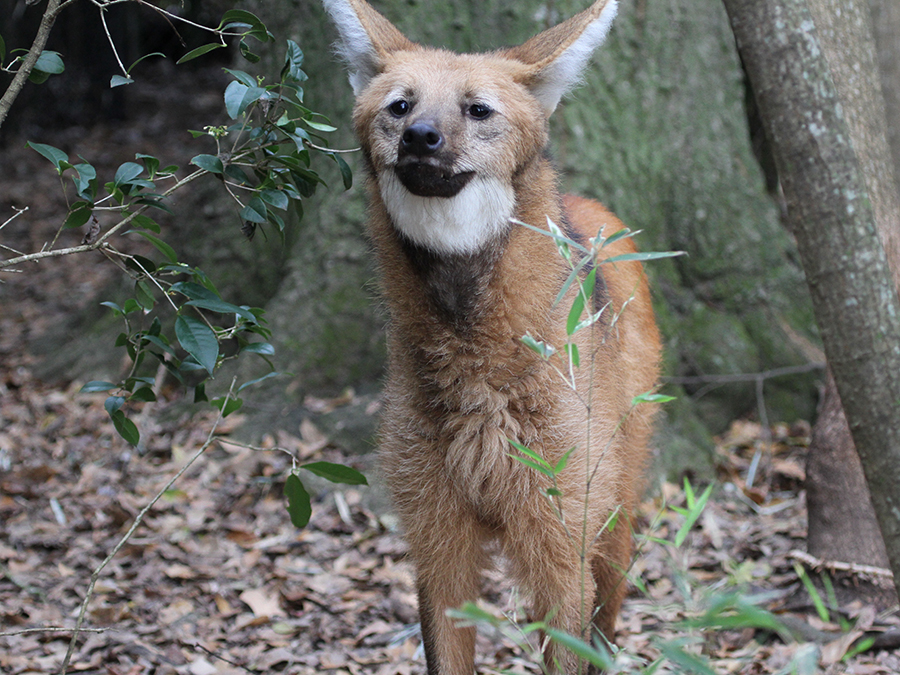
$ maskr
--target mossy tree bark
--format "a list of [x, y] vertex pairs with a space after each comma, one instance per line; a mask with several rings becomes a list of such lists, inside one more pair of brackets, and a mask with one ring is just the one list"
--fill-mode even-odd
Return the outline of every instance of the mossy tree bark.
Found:
[[[895, 490], [900, 478], [900, 325], [900, 302], [875, 219], [892, 213], [888, 195], [866, 178], [877, 157], [887, 151], [883, 123], [873, 114], [855, 119], [843, 115], [839, 88], [851, 86], [841, 78], [866, 76], [862, 68], [831, 68], [839, 53], [851, 56], [865, 38], [868, 22], [853, 22], [853, 16], [865, 15], [862, 2], [842, 3], [841, 21], [854, 24], [853, 29], [829, 34], [830, 21], [819, 31], [814, 20], [825, 6], [812, 0], [725, 0], [729, 15], [775, 155], [787, 205], [788, 216], [797, 241], [823, 342], [867, 480], [896, 583], [900, 583], [900, 497]], [[841, 50], [829, 52], [826, 45], [840, 34]], [[846, 12], [849, 5], [859, 12]], [[877, 78], [877, 69], [867, 74]]]

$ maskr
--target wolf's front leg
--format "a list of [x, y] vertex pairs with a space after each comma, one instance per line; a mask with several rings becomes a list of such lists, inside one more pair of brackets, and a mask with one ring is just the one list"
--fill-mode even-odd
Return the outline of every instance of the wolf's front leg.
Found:
[[429, 675], [472, 675], [474, 667], [475, 628], [460, 628], [446, 615], [448, 609], [456, 609], [468, 602], [474, 602], [479, 594], [480, 574], [484, 564], [484, 530], [467, 514], [451, 508], [446, 508], [432, 514], [421, 516], [415, 527], [408, 531], [412, 556], [416, 562], [420, 621]]

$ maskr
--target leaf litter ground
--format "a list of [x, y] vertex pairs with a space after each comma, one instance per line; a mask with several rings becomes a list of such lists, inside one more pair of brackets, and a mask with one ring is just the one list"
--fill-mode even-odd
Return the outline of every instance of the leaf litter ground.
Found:
[[[304, 435], [282, 432], [264, 439], [259, 449], [214, 444], [149, 513], [142, 525], [99, 577], [84, 625], [96, 631], [82, 635], [69, 672], [122, 674], [301, 673], [422, 673], [424, 669], [416, 623], [413, 572], [390, 514], [370, 511], [364, 489], [318, 490], [311, 523], [303, 531], [290, 526], [281, 492], [290, 460], [275, 444], [299, 455], [362, 465], [323, 439], [307, 423]], [[213, 414], [164, 416], [165, 402], [143, 418], [151, 440], [141, 455], [116, 436], [99, 396], [77, 394], [77, 383], [63, 390], [34, 380], [25, 364], [0, 371], [0, 412], [0, 634], [0, 672], [11, 675], [57, 672], [71, 634], [31, 629], [72, 628], [90, 577], [142, 508], [207, 437]], [[739, 481], [723, 481], [682, 548], [644, 542], [631, 572], [645, 588], [632, 590], [618, 626], [622, 658], [637, 664], [658, 658], [660, 640], [690, 637], [693, 651], [707, 655], [716, 673], [777, 673], [806, 649], [826, 672], [900, 673], [900, 652], [881, 649], [840, 662], [850, 643], [839, 625], [817, 619], [799, 584], [789, 552], [803, 547], [805, 526], [799, 482], [803, 443], [780, 426], [760, 484], [768, 488], [749, 498]], [[764, 606], [808, 625], [816, 642], [785, 642], [770, 633], [750, 629], [707, 632], [683, 628], [683, 620], [702, 612], [711, 592], [732, 588], [764, 598]], [[531, 654], [497, 632], [486, 631], [479, 636], [479, 670], [538, 673]], [[753, 423], [736, 423], [721, 445], [724, 471], [739, 473], [750, 460], [759, 430]], [[664, 499], [680, 504], [680, 491], [667, 484], [641, 510], [655, 537], [672, 539], [681, 517], [660, 507]], [[518, 597], [498, 569], [487, 574], [484, 608], [494, 614], [525, 619]], [[851, 603], [846, 616], [866, 622], [870, 631], [898, 630], [897, 620]], [[227, 436], [241, 424], [240, 416], [231, 416], [219, 430]]]
[[[351, 456], [307, 421], [300, 428], [267, 434], [255, 449], [217, 442], [149, 512], [141, 526], [99, 576], [69, 672], [114, 675], [270, 673], [400, 674], [425, 672], [417, 626], [413, 571], [391, 513], [372, 506], [371, 493], [379, 490], [370, 459]], [[103, 406], [103, 395], [78, 395], [81, 382], [47, 384], [36, 375], [38, 361], [27, 349], [62, 320], [95, 304], [95, 291], [115, 276], [116, 269], [71, 257], [23, 274], [2, 276], [0, 323], [0, 674], [20, 675], [58, 672], [92, 573], [124, 535], [139, 512], [204, 442], [214, 422], [213, 412], [188, 413], [190, 407], [170, 392], [137, 414], [145, 441], [139, 453], [118, 437]], [[880, 675], [900, 672], [896, 612], [880, 612], [854, 601], [820, 619], [797, 575], [791, 551], [804, 549], [803, 460], [809, 425], [775, 426], [771, 444], [753, 422], [735, 422], [718, 445], [719, 487], [684, 544], [678, 550], [660, 541], [672, 541], [683, 520], [664, 505], [683, 505], [684, 495], [674, 485], [659, 486], [641, 508], [642, 528], [655, 538], [642, 541], [631, 572], [635, 580], [618, 625], [619, 661], [636, 669], [657, 659], [670, 641], [681, 640], [687, 652], [706, 656], [714, 672], [763, 675], [794, 671]], [[31, 211], [5, 229], [3, 243], [34, 251], [54, 230], [64, 208], [52, 199], [59, 184], [42, 160], [19, 145], [5, 149], [0, 166], [17, 168], [0, 183], [0, 207], [31, 205]], [[291, 458], [276, 445], [304, 460], [342, 461], [368, 471], [375, 487], [344, 489], [313, 481], [314, 511], [309, 527], [298, 531], [288, 520], [282, 493]], [[703, 613], [712, 597], [732, 590], [754, 597], [805, 636], [793, 641], [753, 628], [712, 631], [685, 627], [684, 621]], [[478, 672], [539, 673], [532, 653], [496, 630], [481, 630], [478, 642]], [[486, 573], [483, 608], [497, 616], [526, 620], [521, 600], [499, 568]], [[100, 125], [84, 133], [82, 143], [107, 149], [110, 167], [132, 158], [108, 144], [122, 135]], [[892, 647], [844, 657], [865, 633]], [[217, 430], [225, 437], [240, 431], [242, 417], [232, 414]], [[763, 448], [754, 488], [744, 483], [755, 452]], [[352, 405], [352, 395], [316, 405]], [[178, 143], [157, 153], [178, 160]], [[670, 661], [656, 672], [677, 672]]]

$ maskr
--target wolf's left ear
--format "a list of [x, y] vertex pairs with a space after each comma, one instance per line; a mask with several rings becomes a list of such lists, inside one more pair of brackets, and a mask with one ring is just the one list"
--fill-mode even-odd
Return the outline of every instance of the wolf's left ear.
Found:
[[524, 82], [541, 103], [548, 117], [553, 111], [563, 95], [578, 83], [582, 72], [594, 51], [604, 42], [617, 11], [617, 0], [597, 0], [592, 6], [564, 22], [537, 35], [521, 45], [504, 51], [503, 55], [523, 62], [531, 67]]
[[384, 57], [392, 51], [416, 49], [416, 45], [405, 37], [394, 25], [363, 0], [323, 0], [324, 7], [338, 29], [339, 37], [336, 47], [338, 54], [350, 67], [349, 79], [354, 92], [357, 96], [373, 77], [381, 71]]

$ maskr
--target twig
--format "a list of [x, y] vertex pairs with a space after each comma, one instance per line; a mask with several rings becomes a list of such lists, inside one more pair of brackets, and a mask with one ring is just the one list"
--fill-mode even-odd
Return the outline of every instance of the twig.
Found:
[[[42, 251], [0, 261], [0, 270], [24, 262], [36, 261], [46, 258], [58, 257], [100, 249], [111, 236], [126, 226], [138, 215], [149, 209], [149, 205], [145, 204], [111, 228], [93, 243], [60, 249]], [[204, 169], [198, 169], [174, 185], [160, 196], [166, 197], [184, 185], [207, 173]]]
[[358, 152], [362, 149], [360, 147], [348, 149], [336, 149], [319, 146], [309, 141], [305, 141], [305, 143], [308, 147], [327, 153], [353, 153]]
[[121, 70], [126, 78], [129, 76], [128, 72], [122, 61], [108, 27], [106, 20], [106, 11], [105, 7], [100, 7], [99, 14], [104, 31], [110, 44], [111, 49]]
[[725, 384], [745, 382], [753, 382], [785, 376], [805, 373], [817, 370], [825, 370], [826, 363], [809, 363], [801, 365], [777, 368], [757, 373], [748, 373], [671, 377], [661, 378], [662, 382], [676, 384]]
[[850, 563], [838, 561], [826, 561], [799, 550], [794, 550], [788, 553], [788, 557], [799, 561], [808, 567], [817, 570], [825, 569], [829, 571], [846, 572], [863, 576], [867, 576], [890, 580], [894, 578], [891, 570], [879, 567], [854, 563]]
[[91, 575], [89, 585], [79, 611], [79, 615], [61, 669], [61, 675], [66, 675], [69, 663], [74, 652], [76, 641], [80, 632], [95, 585], [102, 571], [125, 545], [140, 525], [148, 512], [158, 501], [207, 449], [216, 440], [215, 432], [222, 419], [228, 400], [233, 397], [233, 390], [237, 378], [234, 378], [226, 395], [223, 406], [215, 420], [206, 440], [199, 449], [138, 514], [129, 529], [99, 566], [94, 571]]
[[27, 206], [21, 209], [14, 206], [13, 205], [13, 209], [16, 213], [1, 224], [0, 225], [0, 230], [1, 230], [18, 217], [27, 211], [30, 208]]
[[[17, 630], [4, 632], [0, 632], [0, 637], [12, 637], [25, 634], [34, 633], [49, 633], [72, 632], [75, 628], [57, 627], [44, 627], [42, 628], [28, 628]], [[99, 633], [115, 631], [117, 629], [109, 628], [81, 628], [79, 632]]]

